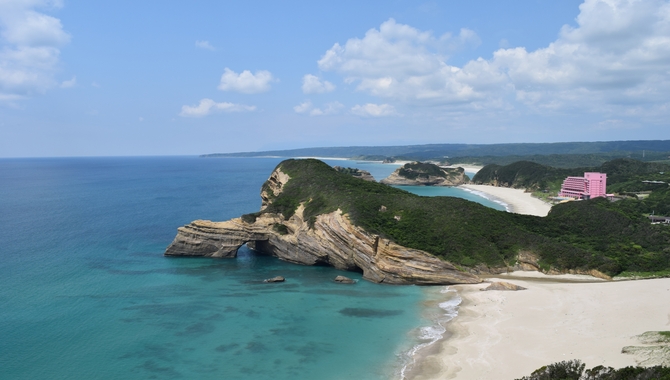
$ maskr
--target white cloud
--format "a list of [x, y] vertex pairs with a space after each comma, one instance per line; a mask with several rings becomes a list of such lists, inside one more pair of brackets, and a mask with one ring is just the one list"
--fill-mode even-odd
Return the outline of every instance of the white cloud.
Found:
[[522, 48], [502, 49], [494, 53], [492, 65], [495, 70], [506, 75], [511, 84], [524, 93], [520, 100], [531, 106], [579, 107], [585, 100], [587, 107], [621, 107], [621, 105], [653, 104], [670, 95], [670, 33], [670, 3], [651, 0], [644, 1], [622, 0], [587, 0], [581, 5], [576, 27], [564, 26], [561, 30], [558, 39], [544, 48], [529, 52]]
[[221, 78], [221, 81], [218, 87], [220, 90], [227, 91], [234, 91], [247, 94], [251, 94], [265, 92], [270, 90], [270, 83], [275, 80], [270, 72], [265, 70], [257, 71], [254, 75], [248, 70], [244, 70], [242, 73], [238, 74], [226, 67]]
[[256, 106], [251, 106], [226, 102], [218, 103], [211, 99], [206, 98], [201, 100], [199, 104], [195, 106], [184, 105], [179, 115], [185, 117], [203, 117], [217, 111], [226, 112], [247, 112], [256, 110]]
[[326, 81], [321, 81], [316, 75], [306, 74], [303, 78], [302, 90], [304, 94], [320, 93], [324, 93], [331, 92], [335, 89], [335, 85], [330, 82]]
[[8, 106], [12, 108], [21, 108], [20, 104], [16, 101], [20, 101], [25, 99], [25, 97], [20, 95], [12, 94], [6, 94], [0, 93], [0, 103], [6, 106]]
[[448, 54], [468, 46], [476, 46], [481, 42], [473, 31], [461, 28], [460, 35], [454, 36], [448, 33], [438, 37], [434, 36], [432, 32], [423, 32], [410, 26], [397, 23], [392, 19], [381, 24], [380, 29], [370, 29], [363, 39], [355, 38], [350, 39], [342, 46], [337, 43], [318, 61], [319, 68], [325, 71], [335, 71], [343, 75], [347, 83], [358, 83], [357, 90], [364, 91], [376, 96], [397, 98], [408, 101], [437, 99], [441, 102], [459, 102], [477, 99], [477, 95], [470, 86], [457, 80], [458, 69], [447, 65]]
[[60, 7], [62, 3], [54, 1], [38, 0], [30, 1], [6, 0], [0, 2], [0, 92], [3, 98], [22, 97], [35, 93], [39, 93], [58, 85], [54, 77], [59, 61], [60, 47], [70, 42], [70, 35], [64, 31], [60, 20], [35, 10], [39, 8], [51, 8]]
[[72, 79], [61, 82], [60, 87], [63, 88], [70, 88], [75, 86], [76, 84], [76, 76], [73, 76]]
[[505, 112], [516, 109], [542, 113], [569, 110], [592, 113], [599, 112], [614, 120], [616, 115], [668, 115], [670, 91], [670, 2], [661, 0], [587, 0], [581, 4], [575, 27], [563, 26], [556, 40], [542, 48], [530, 51], [522, 47], [502, 48], [494, 52], [491, 59], [478, 58], [461, 66], [449, 65], [449, 53], [479, 41], [471, 30], [462, 29], [459, 35], [435, 36], [431, 33], [388, 20], [377, 29], [370, 29], [363, 38], [350, 38], [343, 46], [337, 43], [322, 56], [318, 63], [320, 70], [338, 72], [347, 83], [355, 83], [357, 91], [411, 105], [433, 106], [436, 111], [460, 109], [500, 111]]
[[376, 104], [369, 103], [362, 105], [357, 105], [351, 108], [351, 113], [361, 116], [370, 117], [368, 116], [376, 117], [391, 116], [398, 115], [395, 109], [392, 105], [386, 104]]
[[616, 119], [610, 119], [604, 120], [599, 122], [595, 127], [595, 129], [606, 131], [628, 129], [639, 129], [641, 126], [639, 122], [632, 122], [624, 120]]
[[207, 50], [214, 51], [217, 49], [208, 42], [210, 41], [204, 41], [198, 40], [195, 42], [195, 46], [198, 48], [204, 49]]
[[331, 115], [339, 113], [345, 106], [337, 101], [326, 103], [323, 107], [319, 108], [314, 107], [310, 100], [308, 100], [294, 107], [294, 112], [304, 114], [308, 114], [311, 116], [318, 116]]
[[344, 105], [336, 101], [325, 104], [323, 108], [315, 108], [310, 111], [310, 115], [313, 116], [330, 115], [339, 113], [344, 107]]
[[311, 101], [306, 101], [294, 107], [294, 111], [297, 113], [305, 113], [313, 109], [313, 105], [312, 105]]

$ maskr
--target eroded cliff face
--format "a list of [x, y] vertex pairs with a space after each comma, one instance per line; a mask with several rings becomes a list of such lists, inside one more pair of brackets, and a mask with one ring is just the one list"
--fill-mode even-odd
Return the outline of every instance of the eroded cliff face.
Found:
[[[198, 256], [232, 258], [236, 257], [238, 248], [247, 243], [254, 249], [292, 263], [307, 265], [327, 264], [339, 269], [363, 272], [363, 277], [373, 282], [395, 284], [440, 284], [477, 283], [481, 281], [477, 276], [460, 271], [451, 264], [422, 251], [404, 247], [365, 231], [355, 226], [339, 210], [331, 213], [317, 216], [313, 229], [303, 220], [302, 207], [287, 221], [279, 214], [263, 214], [253, 223], [247, 223], [238, 218], [223, 222], [215, 222], [198, 220], [178, 229], [178, 234], [164, 254], [168, 256]], [[283, 234], [277, 232], [276, 225], [284, 225], [289, 233]]]
[[261, 190], [261, 201], [262, 199], [261, 211], [263, 211], [270, 203], [273, 198], [277, 196], [282, 192], [284, 184], [288, 182], [290, 178], [287, 174], [283, 173], [280, 168], [276, 168], [268, 179], [264, 184]]
[[[239, 218], [223, 222], [197, 220], [178, 229], [178, 234], [164, 254], [168, 256], [194, 256], [235, 258], [239, 247], [246, 243], [254, 249], [292, 263], [307, 265], [325, 264], [340, 269], [363, 272], [363, 278], [377, 283], [400, 284], [457, 284], [482, 282], [476, 275], [458, 270], [455, 266], [423, 251], [407, 248], [357, 227], [340, 210], [317, 216], [312, 228], [303, 218], [303, 206], [300, 206], [288, 221], [281, 214], [263, 213], [252, 222], [246, 222]], [[290, 177], [277, 168], [263, 188], [263, 210], [272, 201], [273, 195], [277, 195]]]

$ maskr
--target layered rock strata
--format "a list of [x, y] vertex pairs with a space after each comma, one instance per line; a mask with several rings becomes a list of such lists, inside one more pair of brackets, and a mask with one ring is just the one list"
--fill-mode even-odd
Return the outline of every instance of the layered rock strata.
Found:
[[[247, 223], [238, 218], [223, 222], [215, 222], [198, 220], [179, 228], [177, 236], [164, 254], [168, 256], [195, 256], [229, 258], [236, 257], [238, 248], [246, 243], [254, 249], [292, 263], [307, 265], [330, 265], [336, 268], [353, 271], [362, 271], [364, 278], [373, 282], [393, 284], [438, 284], [477, 283], [482, 282], [478, 277], [469, 273], [459, 271], [455, 266], [423, 251], [403, 247], [391, 241], [369, 233], [351, 223], [339, 210], [331, 213], [317, 216], [313, 229], [302, 219], [302, 209], [300, 209], [288, 220], [277, 214], [263, 214], [253, 223]], [[276, 224], [283, 224], [290, 233], [283, 235], [275, 231]]]
[[[178, 229], [177, 235], [165, 252], [165, 256], [196, 256], [226, 258], [235, 258], [239, 247], [245, 244], [258, 251], [292, 263], [307, 265], [329, 265], [339, 269], [362, 272], [364, 278], [372, 282], [392, 284], [418, 284], [423, 285], [477, 283], [482, 282], [476, 275], [458, 270], [455, 266], [424, 251], [404, 247], [356, 226], [339, 210], [326, 214], [318, 215], [312, 227], [304, 220], [302, 204], [287, 221], [281, 214], [262, 213], [252, 222], [238, 218], [223, 222], [197, 220]], [[280, 192], [289, 177], [278, 168], [262, 188], [263, 210], [271, 202], [272, 196]]]

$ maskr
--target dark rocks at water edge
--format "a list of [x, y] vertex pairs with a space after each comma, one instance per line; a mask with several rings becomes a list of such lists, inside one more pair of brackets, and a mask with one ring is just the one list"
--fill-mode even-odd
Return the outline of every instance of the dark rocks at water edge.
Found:
[[339, 275], [335, 277], [334, 281], [338, 283], [349, 284], [354, 284], [356, 281], [347, 277]]
[[266, 279], [262, 282], [271, 283], [284, 282], [285, 280], [286, 279], [282, 276], [277, 276], [267, 279]]

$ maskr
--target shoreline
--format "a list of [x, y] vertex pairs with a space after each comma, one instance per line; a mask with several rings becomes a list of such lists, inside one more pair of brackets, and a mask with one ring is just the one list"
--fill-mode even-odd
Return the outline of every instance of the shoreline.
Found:
[[615, 282], [574, 275], [549, 276], [535, 272], [514, 272], [509, 275], [493, 276], [486, 281], [509, 281], [528, 289], [520, 291], [480, 291], [487, 283], [472, 285], [455, 285], [448, 288], [456, 291], [461, 300], [456, 317], [447, 324], [444, 337], [435, 343], [435, 347], [417, 354], [414, 368], [405, 379], [411, 380], [454, 379], [490, 379], [511, 380], [527, 376], [540, 367], [565, 360], [579, 359], [589, 368], [601, 365], [619, 368], [637, 364], [642, 358], [620, 352], [624, 346], [642, 346], [636, 336], [648, 331], [670, 330], [670, 278]]
[[456, 168], [460, 167], [464, 169], [465, 172], [476, 173], [481, 170], [484, 166], [466, 164], [464, 165], [455, 164], [453, 165], [443, 166], [446, 168]]
[[530, 194], [521, 189], [508, 188], [485, 185], [464, 184], [457, 187], [476, 193], [482, 193], [486, 195], [485, 197], [497, 202], [506, 205], [507, 212], [529, 215], [533, 215], [543, 217], [548, 214], [552, 206], [545, 202], [534, 197]]

